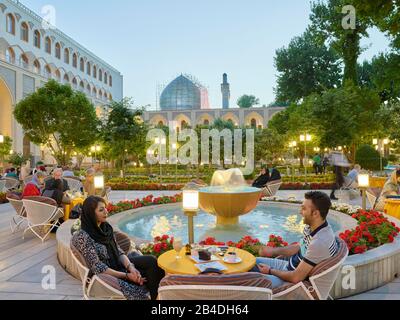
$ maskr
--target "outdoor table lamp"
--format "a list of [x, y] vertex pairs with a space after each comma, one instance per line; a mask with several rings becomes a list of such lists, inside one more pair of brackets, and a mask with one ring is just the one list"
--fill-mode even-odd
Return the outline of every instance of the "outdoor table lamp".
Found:
[[184, 213], [188, 218], [188, 227], [189, 243], [192, 244], [194, 243], [194, 217], [198, 215], [197, 214], [199, 209], [199, 194], [198, 190], [190, 189], [186, 189], [188, 190], [183, 190], [183, 209]]
[[102, 189], [100, 190], [104, 189], [104, 176], [95, 176], [94, 181], [95, 190], [96, 189]]
[[358, 179], [359, 188], [362, 192], [362, 206], [363, 210], [366, 210], [366, 192], [370, 185], [369, 178], [369, 174], [365, 174], [365, 173], [363, 174], [359, 174]]

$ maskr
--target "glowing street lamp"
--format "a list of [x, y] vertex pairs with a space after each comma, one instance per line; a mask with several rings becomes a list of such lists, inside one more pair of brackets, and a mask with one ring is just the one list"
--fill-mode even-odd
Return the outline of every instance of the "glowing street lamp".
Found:
[[0, 143], [4, 143], [5, 138], [4, 137], [3, 135], [0, 135]]
[[[310, 135], [306, 133], [305, 135], [300, 135], [300, 141], [305, 143], [305, 158], [307, 161], [307, 142], [311, 142], [312, 138], [311, 135]], [[307, 184], [307, 162], [305, 165], [305, 181]]]
[[194, 243], [194, 217], [198, 215], [197, 214], [199, 209], [199, 191], [194, 189], [191, 189], [190, 186], [187, 190], [183, 190], [183, 209], [184, 213], [188, 218], [188, 229], [189, 243], [192, 244]]
[[358, 179], [358, 184], [359, 188], [362, 192], [362, 206], [363, 210], [366, 210], [366, 192], [370, 185], [370, 179], [369, 174], [368, 174], [362, 173], [364, 174], [359, 174]]
[[105, 182], [104, 177], [105, 176], [95, 176], [94, 181], [94, 185], [95, 189], [102, 190], [104, 189]]

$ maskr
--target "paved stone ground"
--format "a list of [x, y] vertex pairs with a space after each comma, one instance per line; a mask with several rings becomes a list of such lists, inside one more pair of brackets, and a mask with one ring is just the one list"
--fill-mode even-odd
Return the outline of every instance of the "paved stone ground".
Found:
[[[21, 233], [12, 234], [9, 227], [9, 222], [14, 213], [10, 204], [0, 205], [0, 300], [77, 300], [82, 299], [82, 291], [80, 282], [73, 278], [62, 269], [58, 263], [56, 255], [56, 244], [55, 237], [53, 234], [44, 244], [31, 234], [27, 234], [24, 241]], [[351, 298], [352, 299], [372, 300], [393, 299], [400, 300], [400, 278], [396, 281], [376, 290]], [[152, 192], [119, 191], [111, 193], [111, 200], [115, 202], [120, 200], [141, 198], [151, 194], [155, 196], [168, 195], [173, 195], [177, 192], [162, 191]], [[42, 282], [44, 275], [41, 270], [46, 266], [54, 266], [56, 273], [56, 290], [46, 290], [42, 288]], [[279, 197], [285, 198], [294, 196], [299, 200], [303, 200], [305, 191], [282, 191], [278, 193]], [[354, 205], [360, 205], [362, 199], [357, 199], [349, 202]], [[343, 199], [344, 203], [349, 200]]]

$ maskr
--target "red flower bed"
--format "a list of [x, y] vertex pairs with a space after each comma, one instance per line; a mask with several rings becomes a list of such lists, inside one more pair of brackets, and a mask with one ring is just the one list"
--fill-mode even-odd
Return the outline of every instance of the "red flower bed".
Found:
[[332, 183], [313, 183], [309, 184], [301, 183], [283, 183], [280, 189], [281, 190], [330, 190], [334, 187]]
[[283, 240], [282, 237], [273, 235], [271, 235], [269, 239], [269, 241], [267, 245], [269, 247], [276, 248], [287, 247], [288, 245], [288, 243]]
[[162, 235], [164, 236], [154, 238], [154, 243], [144, 245], [140, 248], [142, 253], [145, 255], [152, 255], [156, 257], [160, 256], [164, 253], [173, 249], [173, 246], [174, 238], [167, 235]]
[[394, 239], [400, 234], [400, 229], [395, 224], [390, 222], [383, 214], [375, 211], [368, 211], [360, 210], [358, 213], [353, 215], [354, 219], [358, 220], [358, 227], [353, 230], [348, 230], [339, 235], [347, 244], [351, 254], [361, 254], [385, 244], [394, 242]]
[[131, 201], [124, 201], [114, 204], [110, 203], [107, 207], [109, 214], [111, 215], [125, 211], [156, 205], [164, 204], [177, 203], [182, 201], [182, 194], [178, 194], [174, 196], [166, 196], [155, 198], [152, 194], [142, 199], [138, 199]]
[[110, 182], [106, 184], [113, 189], [111, 190], [119, 191], [117, 190], [136, 191], [156, 191], [160, 190], [165, 191], [171, 190], [169, 191], [175, 191], [182, 190], [184, 186], [183, 184], [168, 184], [152, 183], [148, 183], [126, 182], [118, 182], [114, 183]]

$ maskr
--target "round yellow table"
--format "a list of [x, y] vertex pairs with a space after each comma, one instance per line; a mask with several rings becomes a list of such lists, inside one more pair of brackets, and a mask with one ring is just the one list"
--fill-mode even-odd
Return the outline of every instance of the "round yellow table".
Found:
[[[185, 249], [182, 249], [180, 256], [180, 260], [176, 259], [176, 251], [172, 250], [165, 253], [159, 257], [158, 262], [159, 267], [164, 270], [167, 274], [176, 275], [197, 275], [200, 273], [199, 269], [195, 267], [195, 262], [187, 256], [185, 254]], [[223, 261], [223, 258], [218, 256], [221, 259], [218, 261], [228, 269], [222, 273], [227, 274], [235, 274], [249, 272], [256, 264], [256, 259], [253, 255], [248, 252], [243, 250], [230, 248], [228, 252], [236, 251], [238, 257], [242, 258], [242, 262], [238, 264], [228, 264]]]
[[385, 201], [385, 206], [384, 211], [386, 214], [398, 219], [400, 219], [400, 200], [389, 199]]
[[64, 221], [70, 220], [69, 219], [71, 210], [76, 206], [84, 203], [84, 199], [82, 198], [76, 198], [71, 201], [71, 204], [64, 204]]
[[388, 179], [387, 177], [370, 177], [370, 187], [373, 188], [383, 188]]

